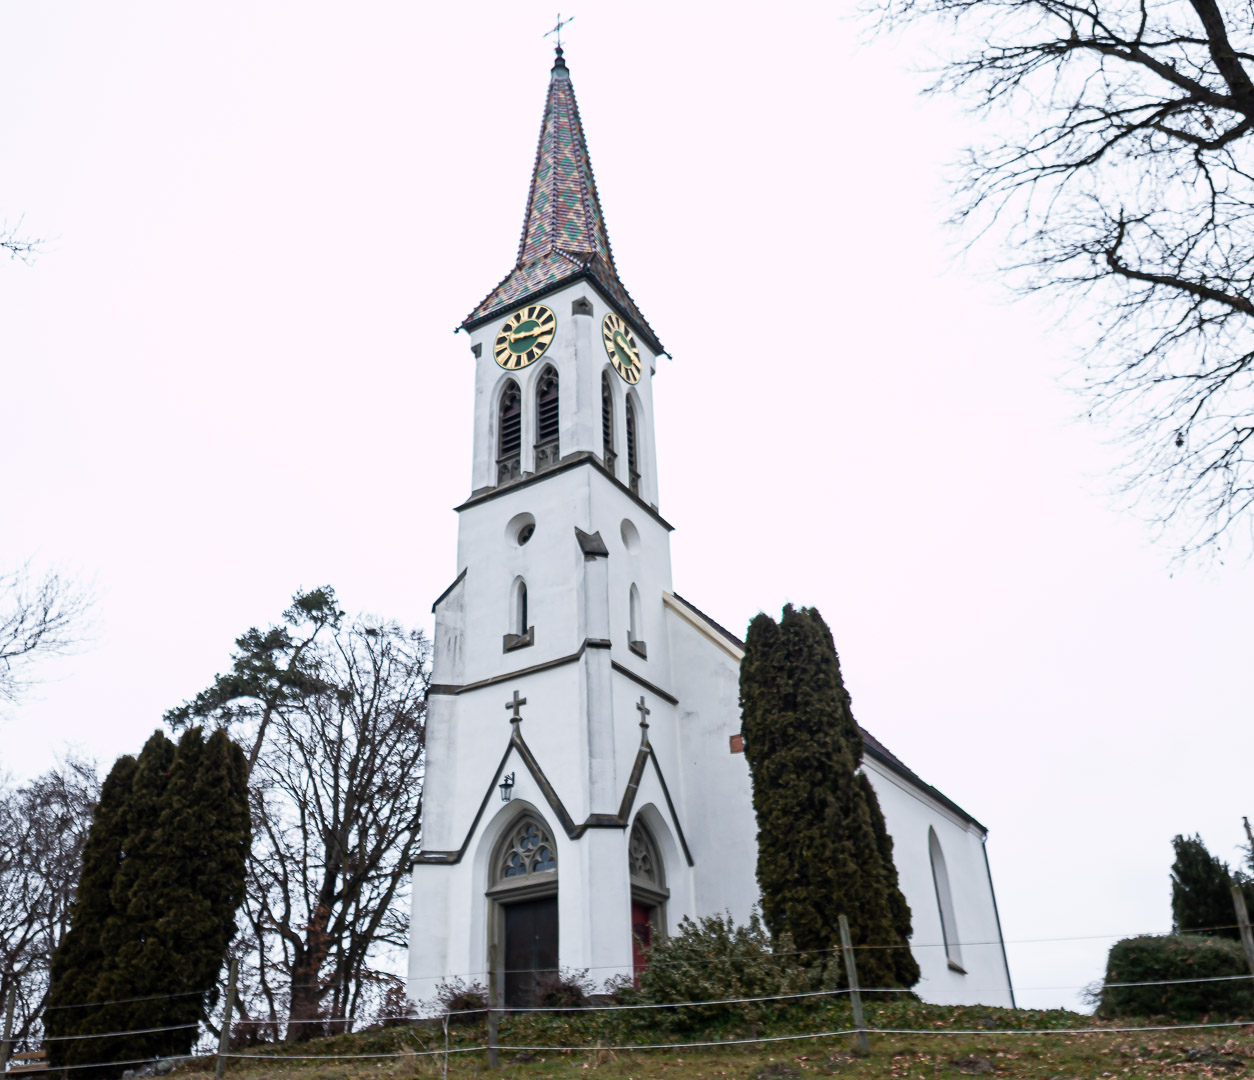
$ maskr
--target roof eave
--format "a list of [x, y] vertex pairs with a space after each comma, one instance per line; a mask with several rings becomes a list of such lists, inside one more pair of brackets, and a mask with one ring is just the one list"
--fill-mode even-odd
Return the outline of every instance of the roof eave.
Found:
[[[555, 293], [579, 281], [586, 281], [594, 287], [604, 302], [619, 311], [635, 332], [656, 355], [669, 354], [641, 315], [621, 310], [622, 306], [610, 293], [606, 286], [599, 281], [597, 275], [591, 270], [586, 268], [573, 271], [570, 275], [531, 291], [508, 303], [497, 305], [480, 315], [471, 314], [465, 318], [458, 328], [469, 332], [497, 318], [504, 310], [511, 310]], [[515, 271], [511, 270], [489, 293], [488, 298], [505, 283]], [[628, 292], [620, 283], [619, 287]], [[482, 302], [475, 310], [482, 306]]]

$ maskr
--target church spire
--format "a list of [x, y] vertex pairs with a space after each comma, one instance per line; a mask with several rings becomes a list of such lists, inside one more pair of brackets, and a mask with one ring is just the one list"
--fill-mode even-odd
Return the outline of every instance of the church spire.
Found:
[[463, 321], [462, 329], [470, 329], [529, 300], [582, 278], [590, 280], [612, 301], [656, 354], [664, 350], [618, 277], [596, 189], [592, 169], [569, 72], [559, 44], [552, 70], [517, 260], [513, 269]]

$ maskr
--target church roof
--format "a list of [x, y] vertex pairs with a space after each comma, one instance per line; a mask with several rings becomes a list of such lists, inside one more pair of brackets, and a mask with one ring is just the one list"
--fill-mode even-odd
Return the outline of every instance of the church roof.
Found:
[[589, 280], [610, 300], [656, 354], [665, 351], [617, 275], [569, 72], [559, 46], [552, 70], [516, 265], [465, 319], [461, 328], [470, 329], [529, 300], [581, 279]]

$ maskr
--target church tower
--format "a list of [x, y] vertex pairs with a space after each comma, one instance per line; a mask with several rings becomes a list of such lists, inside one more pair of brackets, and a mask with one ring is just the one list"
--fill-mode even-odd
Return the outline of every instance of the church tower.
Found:
[[[752, 784], [741, 740], [738, 683], [744, 643], [672, 591], [668, 522], [661, 516], [654, 434], [653, 379], [663, 346], [618, 277], [569, 74], [559, 46], [551, 73], [516, 265], [463, 322], [475, 371], [472, 488], [459, 513], [456, 578], [435, 602], [434, 663], [428, 702], [422, 848], [413, 876], [409, 997], [430, 1004], [444, 981], [486, 984], [491, 970], [508, 1006], [534, 1006], [562, 970], [585, 970], [596, 984], [631, 975], [645, 961], [639, 948], [676, 929], [682, 918], [726, 912], [744, 924], [758, 899]], [[912, 910], [926, 1000], [1013, 1003], [981, 825], [864, 732], [864, 767], [884, 811], [902, 887]]]
[[435, 604], [435, 657], [428, 715], [428, 756], [421, 863], [415, 871], [411, 995], [422, 1001], [440, 977], [483, 978], [494, 945], [507, 1001], [532, 1003], [557, 968], [588, 969], [596, 981], [631, 972], [638, 945], [666, 927], [668, 901], [692, 891], [686, 879], [691, 858], [666, 777], [679, 768], [662, 607], [671, 587], [669, 524], [660, 516], [651, 385], [662, 346], [617, 274], [568, 69], [559, 46], [552, 70], [516, 265], [463, 322], [475, 366], [473, 488], [459, 511], [458, 577]]

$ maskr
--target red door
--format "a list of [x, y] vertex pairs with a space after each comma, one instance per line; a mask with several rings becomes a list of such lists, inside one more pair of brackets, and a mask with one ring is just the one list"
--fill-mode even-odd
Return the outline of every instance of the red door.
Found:
[[647, 966], [647, 962], [644, 950], [651, 944], [651, 909], [641, 904], [633, 902], [632, 909], [633, 965], [634, 972], [637, 976]]

